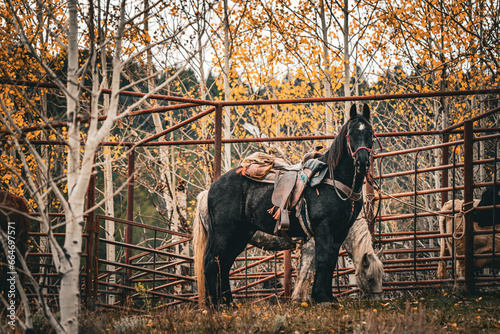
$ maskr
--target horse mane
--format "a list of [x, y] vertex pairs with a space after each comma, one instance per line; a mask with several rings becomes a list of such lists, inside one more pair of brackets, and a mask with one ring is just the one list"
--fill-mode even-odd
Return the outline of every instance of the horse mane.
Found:
[[349, 126], [352, 120], [349, 120], [341, 129], [332, 144], [328, 152], [328, 164], [331, 171], [334, 171], [338, 165], [342, 156], [342, 153], [344, 149], [345, 143], [344, 145], [345, 140], [344, 140], [348, 132]]
[[355, 246], [359, 253], [357, 254], [361, 254], [370, 253], [368, 254], [374, 253], [372, 242], [372, 238], [368, 228], [368, 225], [365, 219], [356, 219], [351, 229], [352, 233], [354, 233], [355, 237]]

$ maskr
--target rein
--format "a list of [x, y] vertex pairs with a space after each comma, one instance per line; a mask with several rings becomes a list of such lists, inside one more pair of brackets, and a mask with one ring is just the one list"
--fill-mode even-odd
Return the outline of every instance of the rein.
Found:
[[[339, 181], [334, 179], [333, 177], [331, 178], [324, 178], [323, 183], [327, 184], [333, 187], [335, 190], [340, 199], [344, 201], [350, 200], [353, 202], [355, 202], [362, 198], [362, 193], [357, 193], [353, 191], [355, 184], [355, 178], [357, 173], [355, 172], [353, 183], [352, 187], [350, 188], [346, 185]], [[346, 197], [342, 197], [342, 196], [339, 192], [339, 188], [341, 190], [340, 191], [346, 195]]]

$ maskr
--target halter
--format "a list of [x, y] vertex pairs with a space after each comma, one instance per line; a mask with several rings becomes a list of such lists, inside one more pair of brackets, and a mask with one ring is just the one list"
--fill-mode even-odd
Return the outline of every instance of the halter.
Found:
[[[353, 152], [350, 142], [348, 132], [346, 135], [346, 139], [349, 153], [350, 153], [354, 161], [356, 157], [357, 152], [363, 149], [367, 150], [368, 154], [370, 154], [372, 150], [373, 149], [363, 146], [358, 147], [356, 151]], [[378, 141], [378, 138], [377, 139]]]
[[[344, 189], [343, 191], [348, 197], [342, 197], [337, 188], [336, 182], [337, 182], [334, 178], [333, 174], [333, 170], [331, 170], [329, 165], [330, 177], [331, 182], [322, 181], [333, 186], [339, 198], [344, 201], [351, 200], [352, 204], [359, 199], [358, 196], [362, 193], [354, 193], [354, 189], [357, 173], [355, 168], [355, 173], [353, 179], [353, 183], [351, 188], [345, 187], [349, 190], [348, 194]], [[346, 138], [348, 149], [348, 151], [354, 161], [356, 159], [356, 155], [361, 149], [365, 149], [371, 155], [374, 151], [370, 148], [363, 146], [359, 147], [356, 151], [353, 152], [350, 142], [348, 133], [346, 133]], [[373, 136], [377, 141], [379, 145], [380, 149], [382, 149], [382, 145], [378, 137], [373, 132]]]
[[[341, 196], [336, 186], [332, 171], [330, 171], [330, 175], [333, 182], [333, 186], [339, 198], [343, 201], [351, 200], [351, 204], [352, 208], [350, 220], [354, 211], [354, 203], [359, 199], [358, 197], [361, 193], [358, 194], [354, 192], [354, 188], [357, 174], [356, 168], [354, 174], [352, 187], [350, 189], [350, 193], [344, 198]], [[356, 154], [362, 149], [368, 150], [367, 151], [370, 156], [372, 153], [372, 149], [365, 146], [358, 147], [356, 151], [353, 152], [350, 142], [348, 132], [346, 138], [348, 148], [348, 152], [350, 153], [353, 160], [357, 159], [356, 158]], [[375, 134], [373, 135], [378, 142], [381, 149], [382, 147], [381, 142]]]

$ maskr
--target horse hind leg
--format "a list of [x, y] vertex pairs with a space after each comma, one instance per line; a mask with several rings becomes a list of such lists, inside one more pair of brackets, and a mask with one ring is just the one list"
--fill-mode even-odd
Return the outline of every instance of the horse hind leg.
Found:
[[227, 234], [224, 238], [217, 238], [217, 243], [210, 239], [207, 247], [204, 260], [205, 278], [205, 284], [207, 295], [207, 304], [217, 307], [221, 304], [231, 305], [232, 301], [232, 296], [229, 281], [229, 271], [236, 258], [245, 248], [251, 236], [231, 235]]
[[445, 240], [441, 240], [441, 244], [440, 255], [441, 260], [439, 260], [436, 278], [443, 280], [448, 278], [448, 272], [446, 268], [447, 266], [447, 261], [441, 259], [449, 254], [450, 254], [449, 250], [446, 246]]
[[220, 257], [214, 254], [220, 253], [215, 250], [214, 251], [211, 240], [210, 238], [205, 251], [204, 260], [205, 289], [206, 291], [206, 306], [213, 306], [217, 307], [221, 303], [220, 289], [221, 275], [222, 271], [220, 265]]

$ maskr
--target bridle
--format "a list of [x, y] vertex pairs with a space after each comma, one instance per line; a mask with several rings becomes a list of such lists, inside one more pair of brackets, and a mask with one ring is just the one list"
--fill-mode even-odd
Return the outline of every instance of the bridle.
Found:
[[[372, 150], [372, 149], [365, 146], [361, 146], [356, 149], [357, 150], [353, 152], [350, 142], [349, 138], [349, 134], [347, 132], [346, 137], [347, 145], [349, 154], [350, 154], [353, 160], [355, 160], [358, 152], [363, 149], [367, 150], [368, 154], [371, 154]], [[379, 139], [374, 135], [377, 140]]]
[[[374, 149], [363, 146], [358, 147], [353, 153], [353, 151], [350, 142], [349, 137], [348, 131], [346, 135], [346, 140], [349, 154], [350, 154], [353, 160], [355, 160], [358, 152], [363, 149], [367, 150], [368, 153], [371, 154], [373, 153], [373, 150]], [[377, 141], [381, 150], [383, 150], [383, 148], [379, 138], [373, 132], [373, 136]]]
[[[350, 143], [348, 131], [346, 134], [346, 140], [347, 144], [348, 152], [351, 156], [354, 162], [355, 160], [356, 162], [356, 156], [359, 151], [363, 149], [367, 150], [368, 154], [371, 155], [375, 152], [372, 149], [365, 146], [361, 146], [356, 149], [356, 151], [353, 151]], [[352, 196], [354, 193], [354, 189], [356, 180], [357, 172], [356, 167], [355, 169], [355, 173], [353, 179], [353, 183], [350, 189], [350, 194], [348, 194], [346, 198], [342, 197], [337, 188], [335, 185], [335, 182], [333, 182], [333, 186], [338, 195], [341, 200], [345, 201], [349, 199], [351, 200], [354, 210], [354, 199], [353, 201]], [[377, 140], [381, 149], [382, 149], [382, 146], [380, 141], [378, 137], [373, 133], [373, 137]], [[333, 175], [333, 171], [330, 170], [330, 175], [331, 179], [334, 179]]]

